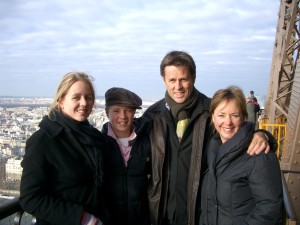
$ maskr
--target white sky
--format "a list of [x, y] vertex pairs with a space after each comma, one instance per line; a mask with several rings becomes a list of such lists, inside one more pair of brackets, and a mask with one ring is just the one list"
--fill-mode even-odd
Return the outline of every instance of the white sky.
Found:
[[164, 96], [165, 88], [160, 77], [159, 68], [160, 63], [165, 54], [172, 50], [184, 50], [192, 55], [197, 65], [196, 88], [210, 97], [218, 89], [234, 84], [242, 88], [247, 96], [252, 89], [258, 95], [266, 95], [270, 72], [280, 0], [272, 0], [138, 0], [49, 0], [45, 1], [33, 0], [20, 1], [16, 0], [0, 0], [0, 96], [30, 96], [53, 97], [61, 77], [69, 71], [85, 71], [95, 78], [95, 85], [98, 96], [103, 96], [106, 90], [114, 86], [127, 88], [135, 92], [144, 99], [159, 99]]

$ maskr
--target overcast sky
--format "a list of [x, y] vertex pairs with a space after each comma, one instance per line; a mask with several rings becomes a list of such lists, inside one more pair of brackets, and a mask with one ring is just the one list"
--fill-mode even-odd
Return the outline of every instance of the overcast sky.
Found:
[[280, 1], [274, 0], [142, 0], [51, 0], [44, 1], [34, 0], [20, 1], [16, 0], [0, 0], [0, 96], [34, 96], [53, 97], [59, 82], [64, 74], [70, 71], [85, 71], [95, 78], [94, 82], [98, 96], [103, 96], [107, 89], [114, 86], [128, 88], [140, 95], [144, 99], [159, 99], [164, 96], [165, 90], [159, 71], [160, 62], [166, 53], [172, 50], [182, 50], [191, 54], [196, 62], [197, 68], [196, 86], [198, 90], [211, 97], [216, 90], [234, 84], [242, 87], [246, 95], [253, 89], [257, 95], [266, 95], [270, 72]]

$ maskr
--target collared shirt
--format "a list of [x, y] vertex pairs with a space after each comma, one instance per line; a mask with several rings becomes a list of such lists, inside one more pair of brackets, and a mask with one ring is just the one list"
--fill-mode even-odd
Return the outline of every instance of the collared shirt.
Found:
[[107, 135], [110, 136], [116, 140], [119, 146], [120, 151], [125, 165], [125, 167], [127, 167], [127, 163], [129, 159], [132, 146], [130, 145], [130, 141], [135, 139], [136, 138], [136, 134], [133, 130], [129, 137], [123, 138], [117, 138], [111, 127], [111, 126], [110, 122], [108, 125], [108, 130]]

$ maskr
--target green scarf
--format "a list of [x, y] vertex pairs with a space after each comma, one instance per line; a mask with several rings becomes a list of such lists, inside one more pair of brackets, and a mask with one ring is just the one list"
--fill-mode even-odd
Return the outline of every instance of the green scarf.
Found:
[[188, 127], [190, 120], [190, 112], [191, 110], [195, 105], [197, 101], [199, 93], [194, 87], [192, 92], [185, 102], [181, 103], [176, 103], [170, 96], [166, 90], [165, 98], [166, 102], [170, 108], [172, 115], [176, 124], [177, 121], [176, 129], [176, 131], [178, 138], [179, 142], [180, 142], [187, 127]]

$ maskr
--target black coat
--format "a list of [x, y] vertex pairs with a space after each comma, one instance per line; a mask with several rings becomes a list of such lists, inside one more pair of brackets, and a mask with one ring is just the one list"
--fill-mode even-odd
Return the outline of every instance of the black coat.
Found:
[[[166, 104], [165, 98], [161, 100], [149, 107], [142, 117], [153, 121], [153, 129], [151, 133], [152, 161], [152, 176], [148, 192], [150, 204], [150, 214], [152, 224], [159, 225], [163, 225], [168, 205], [172, 205], [169, 201], [169, 195], [171, 187], [177, 196], [176, 207], [176, 216], [177, 224], [189, 224], [194, 225], [199, 223], [200, 205], [200, 197], [198, 197], [199, 185], [201, 178], [201, 170], [206, 169], [206, 158], [204, 148], [208, 141], [211, 133], [209, 127], [210, 121], [209, 112], [210, 99], [200, 92], [197, 104], [191, 114], [191, 120], [184, 134], [180, 143], [177, 138], [175, 125], [169, 108]], [[171, 185], [170, 179], [173, 174], [176, 174], [177, 185]], [[174, 155], [178, 158], [173, 159]]]
[[[111, 221], [110, 225], [145, 225], [150, 224], [148, 199], [147, 196], [147, 190], [149, 182], [149, 177], [151, 173], [151, 152], [150, 147], [149, 132], [151, 128], [150, 125], [140, 118], [138, 119], [134, 118], [134, 130], [137, 136], [132, 142], [132, 147], [129, 160], [126, 168], [118, 145], [115, 139], [111, 137], [108, 137], [113, 147], [106, 150], [103, 155], [104, 156], [105, 174], [104, 178], [105, 188], [106, 206], [109, 212]], [[103, 134], [107, 134], [108, 124], [104, 124], [102, 131]]]
[[103, 201], [101, 196], [102, 170], [102, 158], [101, 151], [104, 147], [104, 137], [98, 129], [92, 128], [86, 120], [87, 129], [92, 132], [89, 136], [87, 143], [79, 138], [77, 133], [71, 128], [61, 123], [50, 120], [46, 115], [40, 123], [40, 129], [36, 132], [27, 140], [25, 154], [24, 158], [21, 164], [23, 168], [20, 191], [20, 203], [23, 209], [37, 218], [37, 225], [60, 225], [79, 225], [81, 221], [82, 212], [85, 211], [99, 217], [102, 215]]
[[208, 159], [209, 171], [206, 173], [202, 187], [202, 193], [201, 221], [200, 225], [267, 225], [278, 224], [281, 216], [282, 200], [282, 194], [280, 169], [278, 160], [273, 151], [267, 154], [262, 153], [255, 156], [249, 156], [246, 152], [253, 135], [253, 124], [246, 122], [231, 139], [222, 144], [219, 135], [216, 134], [211, 140], [208, 146]]

